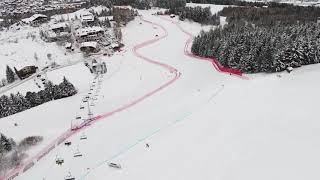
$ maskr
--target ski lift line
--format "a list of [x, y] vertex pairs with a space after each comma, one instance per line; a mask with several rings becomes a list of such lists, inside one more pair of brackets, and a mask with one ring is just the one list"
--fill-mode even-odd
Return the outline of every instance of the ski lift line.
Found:
[[89, 171], [80, 178], [80, 180], [85, 180], [88, 175], [91, 171], [96, 169], [106, 164], [106, 163], [110, 163], [117, 158], [123, 154], [124, 154], [143, 142], [151, 138], [157, 134], [171, 127], [172, 127], [178, 123], [186, 120], [192, 115], [200, 110], [212, 101], [214, 97], [215, 97], [221, 93], [224, 88], [224, 86], [220, 86], [213, 94], [210, 95], [208, 99], [196, 106], [197, 107], [195, 110], [191, 111], [189, 111], [183, 114], [178, 118], [164, 125], [163, 126], [152, 131], [146, 135], [140, 138], [139, 138], [133, 143], [127, 146], [106, 160], [103, 161], [97, 164], [94, 168], [90, 168], [90, 171]]
[[[35, 159], [38, 161], [43, 157], [47, 155], [50, 151], [58, 146], [57, 141], [65, 140], [67, 139], [90, 126], [86, 126], [89, 125], [87, 124], [93, 122], [95, 123], [112, 115], [125, 110], [139, 103], [160, 91], [166, 88], [172, 84], [177, 80], [180, 78], [181, 74], [178, 70], [171, 66], [151, 59], [144, 56], [138, 53], [138, 49], [142, 48], [158, 41], [168, 36], [168, 33], [165, 28], [164, 29], [161, 25], [157, 25], [164, 31], [164, 35], [162, 35], [155, 39], [147, 41], [143, 43], [136, 45], [133, 50], [135, 56], [140, 58], [143, 60], [155, 65], [157, 65], [161, 67], [170, 71], [170, 72], [175, 74], [175, 76], [170, 80], [154, 90], [144, 95], [132, 102], [122, 106], [117, 109], [114, 110], [105, 114], [94, 117], [87, 122], [82, 123], [77, 129], [73, 130], [69, 129], [64, 133], [57, 138], [49, 145], [42, 151], [36, 155], [30, 158], [31, 159]], [[11, 171], [7, 174], [5, 176], [5, 180], [9, 179], [13, 176], [18, 176], [23, 173], [21, 170], [25, 165], [26, 164], [23, 164]], [[40, 158], [38, 157], [41, 156]]]

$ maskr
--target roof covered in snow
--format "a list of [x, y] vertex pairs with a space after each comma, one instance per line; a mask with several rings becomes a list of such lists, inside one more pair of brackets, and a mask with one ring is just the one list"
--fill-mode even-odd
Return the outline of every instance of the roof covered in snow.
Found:
[[113, 21], [114, 20], [113, 16], [105, 16], [97, 18], [100, 20], [98, 21], [104, 21], [108, 19], [109, 21]]
[[84, 36], [90, 34], [94, 34], [99, 32], [103, 32], [105, 30], [101, 27], [95, 26], [91, 27], [90, 27], [79, 29], [76, 31], [76, 35], [79, 36]]
[[87, 11], [83, 11], [80, 15], [81, 21], [84, 22], [89, 22], [94, 21], [94, 15], [91, 13]]
[[51, 30], [55, 29], [64, 28], [68, 27], [69, 24], [64, 22], [60, 22], [62, 23], [58, 23], [50, 25], [50, 29], [53, 29]]
[[41, 14], [36, 14], [32, 15], [32, 16], [28, 18], [22, 19], [22, 22], [26, 23], [30, 23], [40, 18], [49, 18], [45, 15]]
[[72, 46], [72, 44], [70, 43], [66, 43], [65, 46], [65, 48], [71, 48]]
[[114, 8], [123, 9], [130, 9], [131, 11], [132, 7], [130, 6], [113, 6]]
[[89, 41], [91, 42], [85, 42], [81, 43], [81, 47], [90, 47], [97, 48], [97, 42], [93, 41]]

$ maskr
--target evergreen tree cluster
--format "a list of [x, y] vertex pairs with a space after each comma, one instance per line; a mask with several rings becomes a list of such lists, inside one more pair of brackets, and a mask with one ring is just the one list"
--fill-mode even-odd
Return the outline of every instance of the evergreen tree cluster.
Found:
[[0, 160], [2, 156], [8, 152], [10, 152], [16, 145], [16, 144], [12, 138], [8, 138], [4, 135], [1, 132], [0, 135]]
[[29, 149], [29, 148], [38, 144], [43, 140], [43, 137], [39, 136], [31, 136], [24, 138], [21, 142], [17, 143], [11, 138], [7, 138], [6, 136], [1, 133], [0, 134], [0, 174], [3, 174], [8, 170], [20, 164], [24, 157], [26, 156], [24, 152]]
[[136, 0], [133, 6], [134, 7], [138, 9], [142, 9], [146, 10], [151, 8], [151, 0]]
[[245, 21], [254, 24], [258, 26], [271, 26], [278, 25], [279, 23], [287, 25], [299, 23], [316, 22], [318, 17], [320, 17], [320, 7], [311, 7], [313, 6], [306, 7], [290, 5], [285, 6], [263, 7], [260, 8], [256, 7], [225, 7], [219, 14], [226, 17], [228, 22], [231, 23], [239, 21]]
[[171, 12], [179, 15], [179, 19], [183, 21], [185, 19], [190, 19], [194, 21], [202, 24], [219, 25], [220, 23], [220, 16], [216, 14], [212, 15], [210, 8], [210, 7], [203, 8], [199, 6], [195, 7], [186, 7], [178, 9], [176, 10], [179, 12]]
[[111, 8], [113, 6], [125, 6], [129, 5], [135, 8], [140, 9], [149, 9], [151, 8], [151, 4], [152, 0], [90, 0], [88, 4], [86, 5], [89, 7], [102, 5]]
[[15, 150], [17, 145], [16, 145], [15, 141], [11, 138], [6, 137], [4, 134], [0, 133], [0, 174], [3, 174], [6, 170], [11, 168], [19, 164], [21, 159], [19, 156], [17, 151], [13, 152], [11, 151]]
[[99, 13], [97, 13], [94, 15], [98, 17], [111, 16], [112, 14], [112, 12], [110, 10], [106, 9], [101, 9], [103, 10]]
[[20, 93], [14, 94], [10, 94], [10, 96], [4, 95], [3, 94], [0, 98], [0, 118], [12, 115], [42, 104], [50, 101], [59, 99], [75, 95], [77, 91], [73, 85], [64, 77], [63, 82], [58, 85], [53, 85], [53, 83], [49, 81], [45, 86], [44, 90], [42, 90], [38, 92], [27, 92], [25, 96], [21, 95]]
[[212, 15], [210, 8], [210, 7], [203, 8], [199, 6], [195, 7], [186, 7], [186, 1], [184, 0], [156, 0], [156, 2], [155, 6], [170, 9], [165, 13], [168, 14], [174, 14], [179, 15], [179, 19], [182, 20], [189, 19], [199, 23], [204, 24], [219, 25], [220, 23], [220, 16], [216, 14]]
[[233, 68], [247, 73], [268, 72], [273, 72], [282, 71], [289, 67], [298, 67], [309, 64], [319, 63], [320, 59], [320, 53], [319, 49], [320, 45], [320, 25], [316, 23], [310, 22], [311, 23], [300, 24], [284, 25], [280, 24], [276, 26], [255, 26], [246, 23], [230, 24], [223, 28], [219, 28], [205, 32], [201, 32], [194, 40], [192, 47], [192, 53], [202, 56], [209, 57], [217, 57], [218, 60], [223, 66]]
[[18, 144], [18, 148], [20, 151], [24, 151], [27, 150], [31, 147], [37, 145], [41, 142], [43, 141], [43, 137], [41, 136], [30, 136], [25, 138]]
[[112, 7], [112, 3], [111, 0], [89, 0], [88, 3], [87, 3], [85, 8], [89, 8], [93, 6], [101, 6], [99, 5], [104, 6], [110, 8]]
[[6, 77], [7, 81], [9, 84], [14, 82], [16, 80], [15, 76], [16, 76], [15, 72], [8, 66], [6, 68]]
[[186, 6], [186, 0], [156, 0], [154, 5], [157, 7], [173, 10], [173, 11], [177, 9], [182, 8]]

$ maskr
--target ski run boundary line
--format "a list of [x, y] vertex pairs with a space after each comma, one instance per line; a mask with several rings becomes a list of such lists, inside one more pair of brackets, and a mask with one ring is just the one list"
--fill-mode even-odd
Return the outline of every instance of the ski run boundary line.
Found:
[[168, 33], [166, 29], [160, 25], [147, 20], [141, 19], [141, 20], [147, 23], [160, 27], [164, 32], [164, 34], [156, 38], [147, 41], [137, 45], [133, 47], [133, 51], [134, 55], [143, 60], [150, 63], [161, 67], [168, 70], [172, 74], [175, 76], [167, 82], [163, 84], [157, 88], [146, 94], [133, 101], [118, 108], [110, 112], [97, 116], [93, 118], [88, 122], [82, 123], [78, 129], [74, 130], [69, 129], [54, 140], [36, 155], [27, 160], [10, 171], [3, 177], [0, 177], [0, 180], [10, 180], [14, 179], [25, 172], [32, 168], [35, 164], [57, 147], [63, 142], [67, 139], [91, 126], [93, 124], [97, 122], [113, 115], [120, 112], [130, 108], [135, 105], [164, 89], [173, 83], [180, 78], [181, 74], [177, 69], [171, 66], [154, 60], [150, 58], [146, 57], [136, 51], [140, 49], [156, 42], [167, 37]]
[[194, 54], [190, 51], [190, 46], [193, 40], [194, 36], [189, 32], [184, 29], [179, 23], [167, 18], [163, 15], [160, 15], [159, 17], [164, 20], [170, 22], [175, 25], [185, 34], [189, 37], [185, 45], [184, 53], [185, 55], [195, 59], [207, 61], [211, 62], [213, 66], [218, 72], [228, 74], [242, 79], [249, 80], [249, 78], [243, 75], [244, 74], [240, 71], [235, 69], [223, 67], [217, 59], [213, 57], [211, 58], [209, 58], [198, 56]]

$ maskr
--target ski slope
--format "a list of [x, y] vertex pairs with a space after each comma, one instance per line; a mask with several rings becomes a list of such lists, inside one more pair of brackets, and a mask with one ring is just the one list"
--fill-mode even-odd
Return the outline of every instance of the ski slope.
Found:
[[[22, 180], [63, 180], [69, 172], [78, 180], [131, 179], [224, 179], [228, 180], [239, 179], [319, 179], [318, 169], [320, 157], [318, 153], [320, 149], [319, 139], [320, 135], [316, 99], [319, 99], [319, 65], [308, 66], [295, 70], [292, 74], [252, 75], [249, 81], [217, 71], [211, 63], [186, 55], [185, 50], [190, 36], [183, 32], [176, 24], [157, 16], [152, 16], [150, 11], [140, 11], [144, 20], [158, 24], [153, 24], [137, 19], [124, 28], [123, 36], [126, 47], [125, 51], [107, 59], [109, 72], [104, 76], [98, 98], [93, 109], [95, 116], [107, 115], [69, 138], [71, 146], [59, 145], [39, 161], [30, 169], [15, 179]], [[45, 143], [33, 150], [33, 153], [47, 145], [56, 137], [68, 129], [71, 117], [80, 111], [76, 109], [81, 102], [81, 98], [88, 90], [83, 85], [81, 93], [77, 96], [54, 102], [39, 107], [44, 118], [24, 118], [23, 124], [30, 124], [25, 119], [31, 119], [32, 125], [26, 125], [24, 130], [1, 129], [11, 124], [9, 118], [1, 119], [0, 124], [1, 131], [13, 137], [30, 135], [35, 129], [41, 129], [36, 135], [44, 135]], [[180, 25], [186, 27], [191, 26], [192, 34], [201, 30], [201, 26], [185, 22]], [[33, 109], [17, 114], [17, 116], [29, 117], [40, 110]], [[172, 71], [144, 60], [138, 56], [170, 66]], [[159, 40], [140, 49], [136, 49], [137, 46], [155, 38]], [[119, 163], [123, 168], [119, 170], [108, 167], [109, 162]], [[55, 164], [56, 156], [64, 158], [65, 162], [61, 167]], [[175, 79], [173, 83], [160, 90], [155, 92], [158, 88]], [[72, 157], [78, 148], [83, 157]], [[107, 113], [126, 106], [130, 107], [111, 114]], [[87, 136], [88, 140], [79, 140], [83, 132]], [[59, 117], [53, 117], [56, 113], [48, 110], [60, 111]], [[82, 77], [81, 73], [73, 69], [74, 74]], [[142, 102], [131, 104], [145, 96]], [[84, 81], [90, 86], [91, 79]], [[46, 125], [44, 119], [51, 123]], [[50, 130], [50, 136], [45, 132]], [[147, 142], [151, 147], [146, 147]]]

